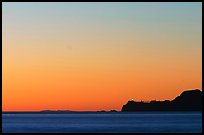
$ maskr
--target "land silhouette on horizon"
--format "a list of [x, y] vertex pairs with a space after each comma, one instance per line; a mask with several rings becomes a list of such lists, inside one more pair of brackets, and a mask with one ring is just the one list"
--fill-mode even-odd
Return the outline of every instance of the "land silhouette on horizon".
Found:
[[1, 113], [60, 113], [58, 114], [65, 113], [73, 113], [88, 112], [86, 113], [96, 112], [100, 113], [107, 112], [112, 112], [110, 113], [119, 112], [128, 112], [147, 111], [202, 111], [202, 91], [198, 89], [194, 89], [196, 90], [187, 90], [182, 92], [181, 94], [171, 101], [169, 100], [159, 101], [153, 100], [147, 103], [148, 102], [142, 102], [144, 101], [137, 102], [133, 100], [127, 102], [127, 104], [123, 105], [121, 111], [112, 110], [108, 111], [103, 110], [97, 111], [80, 111], [62, 110], [50, 110], [32, 111], [5, 111]]
[[175, 99], [171, 100], [157, 101], [154, 100], [147, 103], [142, 101], [138, 102], [132, 100], [127, 102], [127, 104], [123, 105], [121, 111], [125, 112], [126, 111], [130, 112], [131, 111], [202, 111], [202, 91], [198, 89], [194, 89], [196, 90], [187, 90], [181, 93], [179, 97], [178, 95]]

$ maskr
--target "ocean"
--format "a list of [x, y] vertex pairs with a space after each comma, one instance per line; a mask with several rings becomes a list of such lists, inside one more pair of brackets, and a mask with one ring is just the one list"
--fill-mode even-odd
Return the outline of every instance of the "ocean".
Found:
[[118, 112], [114, 113], [100, 112], [95, 113], [77, 113], [55, 114], [28, 114], [30, 113], [22, 114], [18, 113], [12, 114], [13, 113], [7, 114], [2, 113], [2, 123], [3, 133], [202, 133], [202, 112]]

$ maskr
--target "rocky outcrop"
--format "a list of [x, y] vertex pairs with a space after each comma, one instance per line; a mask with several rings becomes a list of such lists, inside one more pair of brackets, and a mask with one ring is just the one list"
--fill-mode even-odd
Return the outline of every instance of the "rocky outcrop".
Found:
[[128, 103], [124, 105], [123, 106], [121, 111], [202, 111], [202, 91], [201, 91], [197, 89], [195, 90], [190, 90], [182, 92], [180, 96], [177, 96], [176, 98], [171, 101], [167, 100], [163, 101], [152, 101], [148, 103], [142, 102], [143, 101], [139, 102], [133, 101], [128, 101]]

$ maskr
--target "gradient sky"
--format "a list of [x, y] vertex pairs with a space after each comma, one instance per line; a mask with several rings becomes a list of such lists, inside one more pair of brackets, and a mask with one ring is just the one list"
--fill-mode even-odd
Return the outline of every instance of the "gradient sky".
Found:
[[3, 10], [2, 32], [3, 44], [3, 76], [2, 107], [3, 111], [30, 111], [50, 109], [61, 109], [82, 111], [83, 110], [108, 110], [113, 109], [120, 110], [128, 100], [133, 99], [137, 101], [144, 100], [163, 100], [167, 99], [171, 100], [185, 90], [198, 88], [202, 89], [202, 16], [202, 3], [129, 3], [10, 3], [2, 3]]

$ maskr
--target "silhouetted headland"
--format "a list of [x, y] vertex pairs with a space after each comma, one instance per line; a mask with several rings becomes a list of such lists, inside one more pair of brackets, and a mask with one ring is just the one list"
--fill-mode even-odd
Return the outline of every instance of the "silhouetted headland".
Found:
[[122, 110], [120, 110], [124, 112], [126, 111], [130, 112], [131, 111], [202, 111], [202, 91], [201, 91], [197, 89], [195, 90], [189, 90], [182, 92], [180, 96], [177, 96], [174, 100], [170, 101], [171, 100], [159, 101], [150, 101], [149, 103], [143, 102], [138, 102], [131, 100], [133, 101], [128, 101], [127, 104], [123, 105]]

